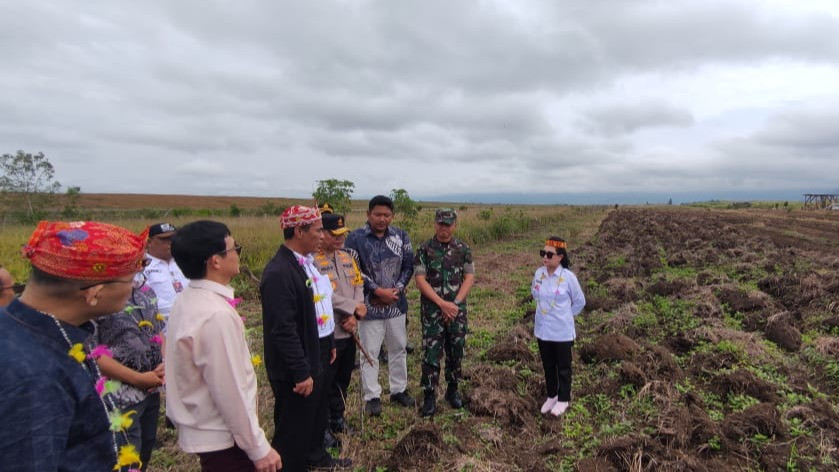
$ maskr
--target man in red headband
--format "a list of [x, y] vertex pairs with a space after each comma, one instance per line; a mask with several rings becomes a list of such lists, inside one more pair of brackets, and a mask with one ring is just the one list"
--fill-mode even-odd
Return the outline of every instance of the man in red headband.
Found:
[[327, 423], [327, 394], [329, 386], [325, 378], [325, 368], [335, 360], [335, 348], [333, 333], [335, 324], [331, 301], [332, 287], [328, 277], [320, 274], [314, 264], [313, 254], [319, 249], [323, 239], [323, 224], [318, 209], [298, 205], [286, 209], [281, 216], [281, 220], [285, 242], [264, 268], [260, 288], [263, 311], [265, 365], [275, 398], [274, 422], [275, 432], [272, 444], [281, 454], [285, 471], [305, 471], [309, 467], [331, 469], [351, 466], [349, 459], [333, 459], [322, 445]]
[[[91, 319], [120, 311], [131, 293], [134, 276], [143, 267], [146, 232], [136, 235], [123, 228], [96, 222], [40, 222], [22, 253], [31, 263], [30, 277], [22, 295], [0, 311], [0, 462], [5, 470], [26, 471], [60, 470], [67, 471], [121, 470], [117, 465], [116, 436], [125, 425], [121, 422], [110, 423], [107, 412], [119, 416], [106, 390], [100, 395], [93, 385], [101, 379], [96, 363], [83, 346], [92, 331]], [[139, 467], [125, 451], [119, 451], [123, 466]]]

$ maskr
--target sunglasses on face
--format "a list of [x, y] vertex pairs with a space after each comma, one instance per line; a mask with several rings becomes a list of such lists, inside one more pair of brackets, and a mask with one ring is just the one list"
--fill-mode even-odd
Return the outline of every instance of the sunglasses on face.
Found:
[[540, 257], [548, 257], [546, 258], [551, 259], [558, 253], [542, 250], [540, 250], [539, 253]]

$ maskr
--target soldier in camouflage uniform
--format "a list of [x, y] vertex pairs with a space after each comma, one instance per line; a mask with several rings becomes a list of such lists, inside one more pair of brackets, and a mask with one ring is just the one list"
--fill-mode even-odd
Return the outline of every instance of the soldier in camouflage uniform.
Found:
[[421, 409], [421, 416], [432, 416], [436, 411], [436, 387], [439, 382], [440, 362], [444, 351], [446, 358], [446, 369], [445, 374], [448, 385], [445, 397], [454, 408], [463, 408], [462, 399], [458, 391], [458, 382], [461, 377], [461, 366], [467, 329], [467, 313], [466, 298], [474, 282], [474, 268], [471, 251], [467, 244], [453, 237], [457, 216], [453, 209], [437, 209], [435, 216], [435, 236], [421, 245], [416, 252], [414, 264], [415, 268], [416, 284], [421, 293], [421, 314], [424, 355], [423, 359], [421, 385], [424, 393], [424, 403]]

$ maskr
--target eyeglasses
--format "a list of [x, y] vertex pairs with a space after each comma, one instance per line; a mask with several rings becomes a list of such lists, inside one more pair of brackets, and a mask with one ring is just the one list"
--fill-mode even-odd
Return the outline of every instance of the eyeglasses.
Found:
[[242, 246], [238, 244], [234, 244], [234, 247], [226, 249], [222, 251], [213, 254], [216, 255], [226, 255], [229, 251], [234, 250], [236, 251], [237, 255], [241, 255], [243, 248]]
[[80, 291], [86, 290], [90, 288], [98, 285], [102, 285], [118, 283], [128, 283], [132, 284], [132, 288], [137, 289], [141, 288], [145, 284], [147, 280], [146, 274], [142, 272], [138, 272], [131, 280], [111, 280], [103, 281], [80, 287]]
[[558, 254], [557, 253], [543, 250], [540, 250], [539, 253], [540, 257], [547, 257], [548, 259], [552, 259], [554, 255]]
[[12, 285], [0, 287], [0, 291], [4, 291], [10, 289], [12, 289], [13, 293], [18, 295], [22, 293], [25, 287], [25, 284], [14, 284]]

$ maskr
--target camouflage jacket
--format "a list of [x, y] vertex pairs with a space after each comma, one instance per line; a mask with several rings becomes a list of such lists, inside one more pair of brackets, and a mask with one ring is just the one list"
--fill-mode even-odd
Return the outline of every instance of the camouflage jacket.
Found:
[[[474, 267], [471, 250], [466, 243], [454, 237], [448, 244], [438, 242], [434, 236], [431, 239], [421, 244], [415, 253], [414, 266], [416, 275], [424, 275], [426, 280], [438, 295], [446, 301], [453, 301], [461, 287], [465, 274], [474, 273]], [[420, 301], [424, 304], [434, 304], [422, 295]]]

